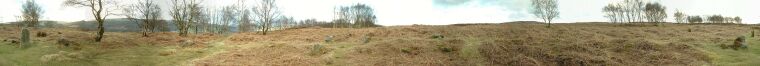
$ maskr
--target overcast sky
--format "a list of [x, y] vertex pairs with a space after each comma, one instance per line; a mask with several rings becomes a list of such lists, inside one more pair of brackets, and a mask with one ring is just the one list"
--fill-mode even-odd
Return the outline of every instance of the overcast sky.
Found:
[[[374, 8], [379, 24], [384, 25], [400, 25], [423, 24], [439, 25], [459, 23], [495, 23], [511, 21], [538, 21], [541, 19], [536, 19], [529, 12], [530, 0], [277, 0], [279, 6], [283, 14], [293, 17], [298, 20], [312, 18], [322, 21], [332, 20], [334, 16], [333, 8], [337, 6], [344, 6], [359, 3], [364, 3]], [[650, 0], [650, 2], [659, 2], [665, 5], [669, 17], [665, 20], [673, 21], [672, 14], [677, 9], [682, 11], [689, 15], [707, 15], [720, 14], [726, 16], [739, 16], [743, 18], [745, 23], [759, 23], [760, 13], [756, 6], [760, 6], [760, 0]], [[610, 3], [618, 2], [622, 0], [559, 0], [559, 5], [560, 17], [555, 22], [569, 23], [576, 22], [585, 22], [608, 21], [601, 12], [601, 8]], [[93, 18], [85, 8], [64, 7], [61, 5], [64, 0], [37, 0], [44, 10], [43, 20], [71, 21], [92, 20]], [[20, 16], [21, 4], [25, 0], [0, 0], [0, 9], [5, 9], [0, 11], [0, 22], [17, 21], [16, 16]], [[210, 8], [217, 8], [235, 4], [239, 0], [206, 0], [203, 4]], [[169, 9], [169, 0], [153, 0], [162, 3], [163, 9]], [[246, 0], [245, 4], [253, 4], [256, 0]], [[117, 0], [120, 1], [136, 1], [134, 0]], [[129, 2], [120, 2], [123, 3], [131, 3]], [[170, 16], [164, 15], [168, 18]]]

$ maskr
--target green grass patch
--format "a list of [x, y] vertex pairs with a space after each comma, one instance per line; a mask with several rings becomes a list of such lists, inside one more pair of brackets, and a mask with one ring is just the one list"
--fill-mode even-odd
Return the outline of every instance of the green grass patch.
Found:
[[465, 40], [466, 44], [460, 49], [463, 51], [460, 51], [459, 56], [460, 56], [468, 61], [468, 63], [473, 64], [477, 66], [485, 66], [485, 58], [480, 54], [481, 52], [479, 50], [482, 40], [480, 39], [473, 38], [469, 38]]
[[[332, 43], [322, 44], [331, 47], [337, 47], [330, 51], [328, 51], [328, 55], [329, 59], [325, 59], [329, 62], [325, 65], [330, 66], [336, 66], [349, 64], [345, 62], [346, 60], [346, 58], [345, 57], [347, 52], [357, 45], [359, 45], [360, 44], [347, 43], [343, 42], [340, 42], [336, 43]], [[327, 48], [329, 47], [324, 47]]]
[[[707, 44], [703, 47], [705, 51], [706, 50], [710, 52], [706, 53], [712, 58], [712, 62], [714, 65], [721, 66], [745, 66], [760, 65], [760, 37], [749, 37], [749, 35], [746, 36], [749, 38], [745, 40], [749, 43], [748, 49], [744, 50], [734, 50], [729, 48], [727, 49], [723, 49], [718, 45], [720, 44]], [[730, 43], [726, 43], [724, 44], [728, 44]]]
[[111, 48], [107, 49], [103, 48], [97, 48], [97, 45], [93, 42], [79, 42], [83, 45], [81, 50], [74, 50], [70, 48], [60, 48], [52, 42], [35, 42], [33, 46], [25, 49], [17, 48], [14, 46], [7, 44], [0, 44], [0, 66], [115, 66], [174, 66], [186, 64], [190, 60], [205, 56], [221, 50], [224, 48], [218, 45], [224, 45], [220, 42], [216, 42], [209, 47], [203, 48], [188, 48], [176, 46], [158, 46], [147, 44], [139, 44], [137, 46], [118, 48]]

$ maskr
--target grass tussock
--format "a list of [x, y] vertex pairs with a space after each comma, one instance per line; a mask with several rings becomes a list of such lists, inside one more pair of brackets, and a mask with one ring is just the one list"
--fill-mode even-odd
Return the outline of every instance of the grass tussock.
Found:
[[[526, 65], [546, 65], [550, 66], [561, 65], [727, 65], [720, 63], [732, 61], [724, 61], [720, 58], [725, 54], [715, 54], [712, 48], [716, 48], [718, 44], [726, 43], [736, 36], [748, 33], [748, 28], [741, 25], [698, 25], [666, 24], [662, 26], [621, 26], [616, 24], [594, 23], [559, 24], [550, 28], [545, 28], [543, 24], [523, 23], [508, 23], [504, 24], [475, 24], [448, 26], [417, 25], [413, 26], [397, 26], [370, 28], [307, 28], [291, 29], [275, 31], [269, 35], [259, 35], [255, 33], [240, 33], [231, 38], [232, 44], [246, 46], [240, 48], [253, 48], [251, 49], [240, 49], [234, 52], [221, 53], [223, 56], [206, 60], [211, 61], [225, 60], [233, 62], [209, 62], [203, 64], [214, 65], [219, 65], [239, 63], [243, 65], [305, 65], [309, 64], [328, 65], [439, 65], [515, 65], [519, 66]], [[309, 56], [307, 51], [315, 44], [321, 43], [325, 36], [334, 36], [334, 42], [324, 44], [325, 48], [332, 49], [324, 55], [318, 56]], [[296, 48], [280, 47], [273, 47], [265, 48], [254, 45], [267, 44], [294, 46]], [[372, 42], [362, 43], [362, 35], [372, 33]], [[276, 58], [268, 60], [299, 60], [297, 61], [270, 61], [246, 62], [253, 60], [262, 60], [258, 58]], [[235, 57], [236, 53], [247, 57], [251, 56], [256, 58], [240, 59], [225, 59], [231, 57]], [[279, 54], [272, 54], [263, 51], [275, 52]], [[272, 63], [285, 63], [283, 64], [270, 64]], [[255, 55], [243, 55], [245, 54], [257, 54]], [[738, 60], [742, 61], [752, 61], [750, 60]]]

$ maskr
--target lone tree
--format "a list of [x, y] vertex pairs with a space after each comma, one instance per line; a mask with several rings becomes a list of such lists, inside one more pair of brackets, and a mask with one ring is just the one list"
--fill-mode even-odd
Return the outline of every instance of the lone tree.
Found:
[[676, 10], [676, 14], [675, 12], [674, 15], [672, 16], [674, 16], [677, 23], [684, 23], [686, 20], [686, 14], [685, 14], [679, 10]]
[[104, 30], [103, 23], [105, 22], [105, 18], [110, 15], [113, 14], [108, 10], [114, 10], [112, 9], [105, 8], [109, 6], [109, 5], [113, 5], [115, 4], [111, 1], [97, 0], [66, 0], [64, 3], [65, 6], [84, 7], [89, 7], [92, 14], [97, 22], [98, 26], [97, 25], [98, 30], [96, 39], [95, 40], [96, 42], [100, 42], [103, 37]]
[[237, 8], [231, 8], [238, 12], [237, 13], [236, 15], [230, 15], [233, 16], [239, 16], [237, 17], [238, 27], [238, 32], [249, 32], [251, 30], [252, 26], [251, 12], [249, 9], [248, 10], [244, 1], [246, 0], [237, 0], [240, 1], [236, 4], [237, 6]]
[[[232, 31], [229, 26], [237, 20], [235, 18], [240, 14], [236, 13], [237, 7], [235, 6], [227, 6], [225, 7], [224, 7], [221, 14], [222, 14], [220, 20], [221, 18], [222, 25], [223, 25], [221, 29], [221, 32], [228, 32]], [[244, 28], [248, 28], [246, 27], [241, 27]]]
[[738, 24], [742, 24], [742, 19], [738, 16], [737, 16], [732, 19]]
[[724, 20], [723, 16], [719, 15], [711, 15], [713, 16], [709, 16], [708, 19], [710, 22], [715, 23], [723, 23], [724, 21]]
[[22, 11], [23, 15], [22, 16], [24, 24], [28, 27], [36, 27], [34, 26], [38, 25], [40, 17], [41, 17], [42, 10], [40, 6], [36, 2], [36, 0], [27, 0], [27, 1], [23, 3], [22, 7]]
[[275, 0], [261, 0], [261, 2], [258, 2], [253, 8], [254, 15], [259, 19], [255, 21], [260, 21], [259, 24], [261, 25], [259, 25], [263, 35], [266, 35], [268, 31], [270, 31], [272, 27], [272, 25], [275, 20], [280, 14], [280, 13]]
[[557, 0], [532, 0], [533, 10], [533, 12], [532, 13], [537, 17], [541, 19], [545, 22], [547, 22], [548, 26], [546, 27], [551, 27], [551, 22], [553, 19], [558, 17], [559, 14], [558, 7], [557, 3], [558, 4]]

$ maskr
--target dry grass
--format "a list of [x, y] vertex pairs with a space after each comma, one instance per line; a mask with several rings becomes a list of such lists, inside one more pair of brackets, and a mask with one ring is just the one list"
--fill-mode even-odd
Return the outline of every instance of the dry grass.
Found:
[[[32, 31], [48, 31], [48, 33], [61, 32], [67, 37], [86, 44], [94, 45], [99, 49], [120, 49], [108, 51], [104, 54], [114, 55], [102, 57], [105, 58], [121, 57], [116, 54], [121, 54], [143, 58], [149, 58], [170, 59], [161, 61], [175, 61], [167, 64], [151, 63], [147, 61], [133, 60], [127, 62], [134, 63], [150, 63], [150, 65], [172, 65], [176, 64], [185, 65], [210, 66], [333, 66], [564, 66], [608, 65], [615, 66], [635, 65], [654, 66], [659, 65], [672, 66], [725, 65], [751, 65], [760, 59], [755, 57], [760, 55], [757, 43], [760, 39], [752, 37], [748, 41], [751, 45], [749, 50], [739, 51], [718, 48], [719, 44], [730, 44], [732, 39], [737, 36], [748, 35], [751, 26], [735, 25], [697, 25], [667, 24], [663, 26], [619, 26], [615, 24], [595, 23], [583, 23], [555, 24], [550, 28], [545, 28], [544, 24], [538, 23], [506, 23], [502, 24], [463, 24], [448, 26], [417, 25], [409, 26], [398, 26], [367, 28], [324, 28], [314, 27], [290, 29], [274, 31], [268, 35], [263, 35], [256, 33], [234, 33], [227, 38], [211, 34], [198, 34], [188, 37], [180, 37], [173, 33], [168, 32], [152, 34], [152, 37], [139, 37], [140, 33], [128, 33], [112, 32], [106, 33], [105, 42], [87, 42], [93, 38], [94, 32], [84, 32], [73, 29], [43, 29]], [[184, 40], [194, 40], [197, 44], [190, 47], [176, 47]], [[15, 32], [0, 32], [3, 39], [17, 39]], [[323, 52], [313, 55], [312, 49], [315, 44], [323, 45]], [[59, 34], [52, 34], [47, 38], [35, 38], [35, 41], [49, 41]], [[102, 64], [114, 63], [121, 61], [94, 60]], [[324, 42], [326, 36], [335, 36], [333, 42]], [[139, 51], [148, 51], [147, 54], [128, 50], [127, 49], [144, 48]], [[369, 34], [373, 35], [368, 43], [364, 43], [363, 38]], [[443, 36], [445, 38], [431, 38], [437, 35]], [[0, 60], [0, 64], [7, 62], [17, 62]], [[0, 29], [0, 30], [17, 31], [14, 29]], [[144, 59], [154, 61], [157, 59]], [[0, 57], [1, 60], [8, 57]], [[40, 53], [47, 54], [56, 52]]]
[[[545, 28], [543, 24], [525, 23], [508, 23], [506, 24], [474, 24], [451, 26], [433, 26], [419, 25], [353, 29], [347, 28], [304, 28], [275, 31], [269, 35], [262, 35], [255, 33], [240, 33], [235, 35], [230, 39], [231, 44], [240, 45], [239, 49], [235, 49], [196, 64], [203, 65], [309, 65], [367, 66], [377, 65], [384, 66], [409, 65], [416, 66], [420, 65], [441, 66], [483, 65], [487, 66], [498, 65], [506, 65], [529, 66], [536, 65], [540, 66], [573, 65], [704, 65], [719, 65], [712, 55], [707, 53], [712, 51], [702, 49], [723, 43], [729, 43], [732, 37], [743, 35], [748, 33], [749, 28], [739, 25], [692, 25], [670, 24], [663, 26], [617, 26], [613, 24], [593, 23], [558, 24], [550, 28]], [[313, 44], [325, 44], [330, 51], [325, 55], [311, 56], [307, 54]], [[361, 43], [361, 36], [371, 33], [375, 35], [369, 43]], [[323, 42], [324, 38], [330, 35], [336, 36], [336, 42], [328, 43]], [[442, 46], [454, 48], [450, 53], [440, 50]], [[446, 36], [442, 39], [435, 39], [429, 38], [436, 34]], [[694, 32], [687, 32], [690, 28]]]
[[[203, 56], [211, 52], [218, 52], [211, 47], [205, 46], [217, 41], [211, 41], [213, 40], [217, 40], [220, 36], [199, 35], [181, 38], [174, 33], [157, 33], [150, 37], [141, 37], [140, 33], [126, 32], [106, 32], [105, 37], [102, 42], [94, 42], [93, 39], [96, 32], [80, 31], [74, 28], [40, 28], [38, 29], [34, 29], [30, 32], [35, 33], [41, 32], [50, 33], [45, 37], [32, 37], [33, 47], [24, 49], [25, 48], [17, 48], [11, 43], [4, 41], [0, 43], [0, 62], [0, 66], [89, 66], [120, 65], [131, 66], [133, 65], [162, 66], [182, 64], [186, 64], [187, 60]], [[0, 39], [5, 40], [17, 40], [19, 35], [17, 30], [20, 28], [9, 26], [0, 26]], [[69, 47], [65, 47], [56, 43], [59, 38], [63, 38], [81, 46]], [[190, 47], [181, 47], [177, 46], [180, 40], [192, 40], [198, 42]]]

